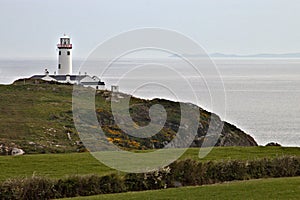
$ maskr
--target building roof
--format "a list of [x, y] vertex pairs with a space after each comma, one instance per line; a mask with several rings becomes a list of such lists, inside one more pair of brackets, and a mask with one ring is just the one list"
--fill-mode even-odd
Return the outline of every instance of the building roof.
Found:
[[41, 78], [42, 80], [47, 81], [57, 81], [57, 80], [51, 77], [46, 75], [45, 77]]
[[55, 80], [59, 82], [62, 82], [67, 80], [67, 76], [71, 77], [70, 78], [69, 80], [73, 82], [76, 81], [77, 81], [84, 85], [104, 85], [106, 84], [97, 77], [95, 76], [92, 77], [88, 75], [48, 75], [48, 78], [47, 75], [35, 75], [30, 78], [39, 80], [37, 79], [45, 80], [46, 78], [46, 76], [48, 80], [53, 81]]

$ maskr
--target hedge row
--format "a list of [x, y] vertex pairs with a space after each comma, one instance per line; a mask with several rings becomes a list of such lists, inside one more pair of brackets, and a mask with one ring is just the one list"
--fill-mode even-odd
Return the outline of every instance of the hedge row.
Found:
[[51, 179], [43, 177], [38, 177], [34, 176], [30, 178], [22, 179], [14, 179], [8, 180], [0, 184], [0, 199], [22, 199], [26, 200], [33, 199], [49, 199], [80, 196], [87, 196], [99, 194], [116, 193], [131, 191], [149, 190], [185, 186], [209, 184], [218, 183], [226, 181], [255, 179], [260, 178], [300, 176], [300, 157], [295, 157], [285, 156], [274, 159], [265, 159], [249, 161], [235, 161], [213, 162], [202, 163], [192, 160], [177, 161], [159, 171], [148, 173], [141, 173], [139, 174], [129, 173], [123, 176], [113, 174], [101, 177], [97, 175], [79, 176], [73, 176], [63, 179]]
[[227, 181], [242, 180], [265, 178], [288, 177], [296, 176], [300, 176], [300, 157], [285, 156], [272, 159], [264, 159], [248, 161], [237, 161], [211, 162], [203, 163], [192, 160], [179, 161], [172, 164], [170, 166], [172, 170], [171, 171], [170, 176], [168, 176], [168, 186], [172, 187], [177, 186], [173, 184], [179, 181], [179, 185], [187, 186], [190, 185], [199, 185], [219, 183]]

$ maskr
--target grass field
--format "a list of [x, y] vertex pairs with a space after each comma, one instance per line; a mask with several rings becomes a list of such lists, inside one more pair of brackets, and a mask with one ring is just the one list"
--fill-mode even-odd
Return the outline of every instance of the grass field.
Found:
[[[105, 175], [116, 171], [102, 164], [88, 153], [71, 153], [69, 154], [49, 154], [27, 155], [14, 157], [8, 156], [0, 156], [0, 164], [1, 168], [0, 177], [0, 181], [15, 177], [26, 177], [34, 175], [45, 176], [53, 178], [60, 178], [69, 175], [77, 175], [92, 174]], [[269, 158], [273, 158], [284, 155], [295, 155], [300, 156], [300, 148], [284, 147], [215, 147], [205, 158], [201, 159], [203, 162], [213, 160], [218, 161], [234, 159], [235, 160], [251, 160], [265, 157]], [[191, 148], [179, 159], [186, 159], [188, 158], [198, 160], [199, 149], [195, 148]]]
[[299, 199], [300, 193], [300, 177], [295, 177], [291, 178], [282, 178], [264, 179], [244, 181], [202, 186], [195, 187], [191, 187], [175, 188], [162, 190], [150, 191], [134, 192], [115, 194], [100, 195], [88, 197], [84, 197], [70, 198], [73, 200], [79, 200], [83, 199], [92, 200], [100, 199], [105, 200], [114, 200], [125, 199], [130, 200], [145, 199], [155, 199], [159, 200], [172, 199], [176, 200], [187, 199], [191, 200], [206, 199], [220, 199], [224, 200], [229, 199], [284, 199]]

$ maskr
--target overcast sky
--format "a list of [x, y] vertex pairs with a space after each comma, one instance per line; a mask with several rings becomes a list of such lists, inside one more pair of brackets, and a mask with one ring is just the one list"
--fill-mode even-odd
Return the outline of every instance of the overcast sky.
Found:
[[75, 46], [74, 53], [74, 58], [85, 58], [96, 45], [114, 35], [127, 30], [144, 27], [158, 27], [176, 30], [192, 38], [204, 47], [208, 53], [220, 52], [231, 54], [282, 53], [300, 52], [300, 0], [294, 0], [118, 0], [8, 0], [0, 0], [0, 58], [56, 58], [56, 44], [60, 36], [65, 32], [70, 35]]

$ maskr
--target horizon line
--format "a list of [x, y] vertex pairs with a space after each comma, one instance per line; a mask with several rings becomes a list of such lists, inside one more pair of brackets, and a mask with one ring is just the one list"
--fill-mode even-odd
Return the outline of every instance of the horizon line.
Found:
[[[299, 58], [300, 60], [300, 52], [290, 53], [266, 53], [246, 54], [239, 54], [223, 53], [216, 52], [212, 53], [208, 53], [207, 55], [212, 58]], [[0, 60], [21, 60], [19, 61], [26, 60], [57, 60], [57, 57], [52, 57], [54, 56], [49, 57], [41, 56], [36, 57], [28, 56], [20, 56], [18, 57], [13, 57], [15, 58], [9, 57], [0, 57]], [[173, 54], [175, 55], [171, 55], [168, 57], [134, 57], [130, 58], [130, 57], [124, 59], [141, 59], [162, 58], [171, 58], [180, 57], [180, 55], [179, 55]], [[193, 58], [198, 58], [203, 57], [202, 55], [192, 54], [183, 54], [182, 56]], [[80, 61], [85, 60], [88, 58], [78, 57], [73, 57], [73, 60], [77, 60]], [[102, 59], [107, 59], [105, 58], [99, 58], [99, 60]]]

